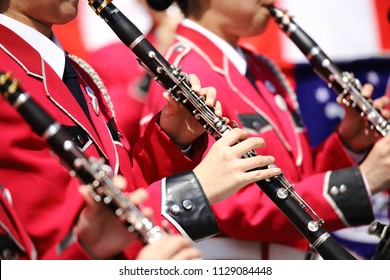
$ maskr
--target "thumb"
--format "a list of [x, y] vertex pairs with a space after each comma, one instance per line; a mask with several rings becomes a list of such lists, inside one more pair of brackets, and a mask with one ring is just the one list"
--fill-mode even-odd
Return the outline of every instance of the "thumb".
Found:
[[167, 100], [167, 104], [164, 108], [165, 113], [172, 114], [177, 112], [180, 108], [180, 102], [177, 101], [173, 99], [173, 97], [168, 92], [164, 92], [163, 95], [163, 97]]
[[80, 186], [79, 186], [78, 190], [81, 196], [85, 199], [86, 205], [87, 208], [94, 209], [98, 209], [99, 205], [98, 204], [94, 199], [91, 194], [91, 187], [87, 185], [82, 185]]

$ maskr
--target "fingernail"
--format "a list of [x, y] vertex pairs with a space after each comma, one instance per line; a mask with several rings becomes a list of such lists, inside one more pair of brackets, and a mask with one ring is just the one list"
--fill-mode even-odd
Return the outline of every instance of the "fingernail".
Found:
[[200, 85], [194, 85], [193, 88], [194, 91], [199, 92], [201, 89]]

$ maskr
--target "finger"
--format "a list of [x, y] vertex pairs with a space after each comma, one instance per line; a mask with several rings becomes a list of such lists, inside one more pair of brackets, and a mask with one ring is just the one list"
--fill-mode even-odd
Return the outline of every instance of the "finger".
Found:
[[267, 145], [266, 144], [263, 138], [259, 137], [251, 137], [241, 141], [237, 144], [233, 146], [231, 152], [240, 157], [245, 154], [246, 154], [251, 150], [256, 149], [263, 148]]
[[201, 90], [201, 84], [199, 78], [194, 74], [189, 74], [189, 77], [192, 88], [192, 90], [196, 92], [197, 93], [199, 93]]
[[173, 260], [188, 260], [201, 259], [202, 257], [202, 252], [198, 249], [194, 247], [190, 247], [190, 248], [183, 249], [181, 250], [176, 254], [169, 259]]
[[153, 209], [150, 207], [142, 207], [142, 206], [141, 204], [140, 209], [141, 211], [144, 216], [150, 219], [153, 219], [154, 213]]
[[164, 91], [162, 95], [163, 95], [164, 99], [166, 99], [169, 103], [169, 99], [170, 101], [172, 99], [170, 94], [168, 92]]
[[146, 190], [141, 188], [139, 189], [138, 189], [129, 194], [129, 197], [133, 204], [134, 203], [135, 205], [139, 205], [141, 204], [148, 198], [148, 194]]
[[341, 105], [345, 106], [344, 99], [343, 101], [343, 96], [340, 94], [339, 94], [336, 99], [336, 102]]
[[258, 168], [263, 168], [268, 166], [274, 163], [275, 161], [274, 157], [272, 156], [254, 156], [256, 157], [246, 158], [241, 160], [240, 162], [240, 166], [241, 166], [243, 171], [246, 171]]
[[222, 110], [222, 106], [220, 102], [218, 101], [217, 100], [214, 106], [214, 112], [218, 117], [222, 118], [223, 116]]
[[243, 140], [248, 138], [249, 134], [245, 130], [237, 128], [233, 128], [232, 130], [225, 134], [224, 135], [224, 136], [217, 141], [221, 143], [221, 145], [231, 146], [237, 143], [238, 141]]
[[390, 110], [385, 109], [381, 110], [381, 112], [382, 116], [386, 119], [390, 119]]
[[181, 103], [174, 100], [170, 93], [165, 92], [164, 91], [163, 96], [167, 101], [167, 103], [163, 108], [160, 115], [168, 117], [177, 113], [181, 108]]
[[87, 185], [80, 185], [78, 189], [79, 192], [85, 200], [87, 205], [87, 206], [94, 207], [98, 207], [98, 204], [96, 200], [92, 197], [91, 192], [91, 187]]
[[216, 104], [216, 95], [217, 97], [216, 89], [213, 87], [206, 87], [201, 90], [200, 95], [205, 96], [205, 101], [206, 105], [210, 107], [214, 107]]
[[368, 99], [371, 98], [374, 88], [372, 84], [367, 83], [365, 84], [364, 84], [361, 90], [361, 94], [366, 98]]
[[184, 237], [179, 235], [163, 235], [163, 237], [154, 244], [159, 246], [155, 248], [158, 249], [161, 254], [161, 258], [165, 259], [169, 259], [171, 258], [185, 248], [189, 248], [191, 245], [191, 241]]
[[164, 93], [163, 91], [163, 95], [164, 99], [166, 99], [168, 105], [173, 106], [178, 106], [179, 102], [178, 102], [173, 98], [172, 94], [169, 93], [165, 91]]
[[342, 106], [346, 111], [355, 112], [357, 111], [351, 106], [352, 104], [351, 100], [348, 99], [346, 95], [339, 94], [336, 99], [336, 102]]
[[267, 178], [271, 178], [281, 174], [282, 172], [280, 168], [271, 166], [271, 168], [263, 169], [259, 169], [253, 170], [243, 173], [242, 178], [244, 184], [247, 185], [251, 183], [256, 182], [267, 179]]
[[388, 96], [383, 96], [380, 98], [376, 99], [373, 101], [373, 105], [376, 109], [380, 109], [384, 108], [388, 105], [390, 104], [390, 100]]
[[112, 177], [112, 180], [115, 186], [122, 190], [124, 190], [126, 188], [127, 184], [126, 178], [120, 175], [119, 175]]

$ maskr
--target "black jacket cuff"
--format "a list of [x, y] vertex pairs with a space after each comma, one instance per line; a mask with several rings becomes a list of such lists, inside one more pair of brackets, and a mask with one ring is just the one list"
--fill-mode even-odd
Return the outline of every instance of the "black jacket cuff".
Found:
[[324, 193], [326, 198], [334, 208], [346, 225], [351, 226], [355, 226], [370, 223], [374, 218], [370, 197], [367, 191], [365, 183], [358, 167], [355, 166], [331, 172], [329, 177], [328, 184], [325, 183]]
[[177, 175], [167, 177], [163, 186], [163, 209], [162, 214], [184, 235], [188, 235], [192, 240], [197, 241], [210, 237], [219, 233], [219, 228], [213, 212], [206, 196], [200, 184], [195, 175], [191, 170]]

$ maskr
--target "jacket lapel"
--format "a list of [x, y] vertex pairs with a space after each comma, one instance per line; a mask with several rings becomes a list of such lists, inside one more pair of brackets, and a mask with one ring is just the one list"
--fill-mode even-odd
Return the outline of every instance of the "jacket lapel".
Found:
[[[0, 30], [2, 37], [6, 40], [1, 40], [0, 46], [15, 62], [19, 64], [21, 68], [25, 70], [28, 75], [41, 80], [44, 85], [46, 98], [52, 103], [76, 124], [82, 128], [96, 145], [102, 155], [107, 156], [104, 149], [101, 138], [107, 138], [108, 129], [104, 130], [100, 129], [98, 130], [106, 135], [99, 137], [93, 126], [79, 105], [77, 101], [63, 82], [54, 71], [43, 59], [39, 53], [35, 50], [25, 41], [12, 31], [0, 24]], [[84, 96], [86, 96], [88, 104], [90, 104], [88, 95], [85, 93], [85, 89], [83, 89]], [[61, 114], [56, 114], [56, 118], [61, 118]], [[110, 152], [110, 154], [116, 154], [114, 151], [114, 153]], [[61, 123], [60, 119], [56, 120]], [[94, 112], [90, 114], [95, 114]]]
[[104, 154], [101, 143], [97, 134], [94, 128], [89, 120], [78, 103], [69, 90], [63, 82], [53, 70], [43, 61], [43, 83], [45, 84], [46, 94], [49, 99], [62, 111], [86, 132], [93, 142], [99, 147], [100, 151]]
[[[81, 87], [88, 104], [89, 112], [94, 125], [94, 131], [96, 131], [99, 143], [104, 151], [106, 158], [111, 160], [109, 162], [115, 173], [117, 173], [119, 166], [119, 161], [115, 143], [122, 145], [119, 140], [114, 140], [112, 133], [118, 133], [115, 131], [110, 132], [107, 125], [114, 117], [113, 106], [107, 92], [103, 85], [103, 83], [97, 73], [84, 61], [76, 57], [72, 56], [73, 64], [81, 82]], [[112, 128], [116, 130], [116, 126]]]
[[[273, 110], [274, 108], [268, 104], [269, 100], [266, 98], [261, 98], [258, 92], [247, 78], [243, 76], [214, 43], [202, 34], [192, 29], [182, 25], [179, 25], [177, 39], [189, 45], [205, 59], [210, 65], [212, 70], [224, 76], [228, 85], [241, 99], [266, 120], [284, 144], [289, 151], [291, 151], [291, 147], [282, 132], [278, 126], [279, 124], [273, 121], [279, 119], [274, 117], [275, 112]], [[201, 49], [197, 47], [197, 45], [208, 46]]]

